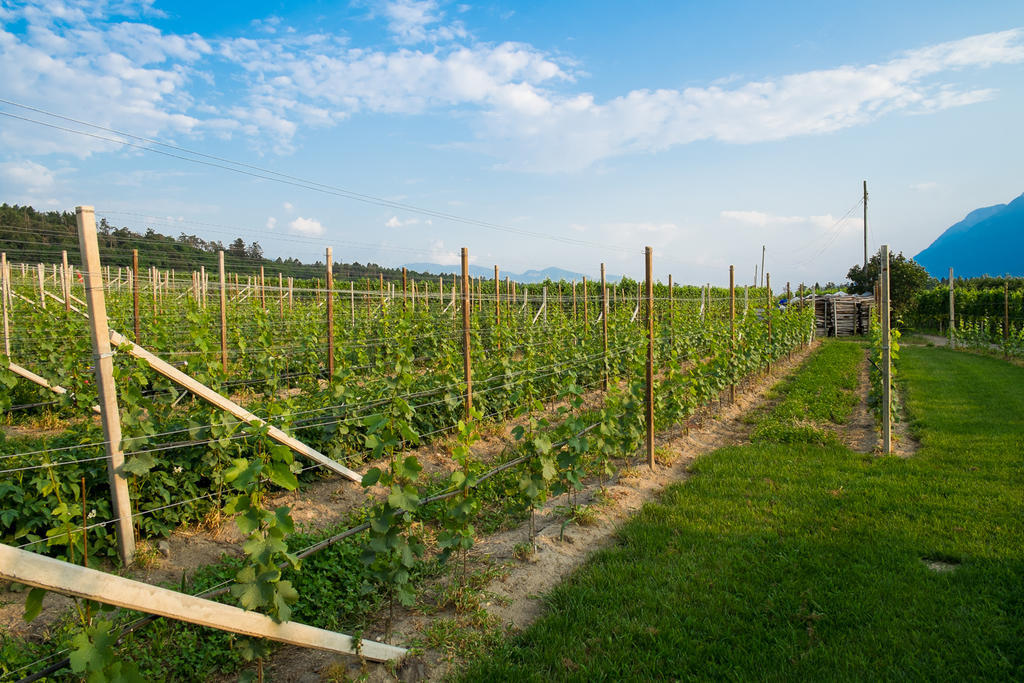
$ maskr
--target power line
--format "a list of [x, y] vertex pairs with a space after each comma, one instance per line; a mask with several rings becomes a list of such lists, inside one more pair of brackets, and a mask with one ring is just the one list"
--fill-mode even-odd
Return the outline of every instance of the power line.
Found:
[[[15, 119], [116, 144], [123, 145], [185, 161], [217, 168], [252, 177], [298, 187], [373, 205], [388, 207], [417, 214], [519, 235], [623, 253], [632, 253], [638, 250], [611, 246], [595, 242], [522, 229], [502, 224], [461, 216], [358, 192], [318, 182], [229, 159], [196, 151], [65, 116], [39, 108], [0, 98], [0, 102], [55, 118], [140, 141], [134, 142], [104, 136], [2, 111], [2, 115]], [[156, 149], [147, 145], [156, 145], [178, 153]], [[183, 154], [201, 158], [191, 158]]]

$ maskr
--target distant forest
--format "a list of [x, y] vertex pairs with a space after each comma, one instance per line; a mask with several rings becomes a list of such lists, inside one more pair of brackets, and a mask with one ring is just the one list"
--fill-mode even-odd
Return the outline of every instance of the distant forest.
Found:
[[[324, 277], [324, 263], [305, 264], [294, 258], [267, 259], [260, 244], [254, 241], [248, 244], [240, 237], [226, 245], [184, 233], [174, 237], [162, 234], [150, 228], [143, 234], [109, 224], [106, 219], [99, 219], [97, 228], [101, 259], [105, 266], [132, 266], [132, 250], [138, 250], [140, 270], [155, 266], [159, 268], [186, 271], [199, 270], [201, 266], [215, 273], [218, 266], [218, 251], [224, 250], [226, 271], [240, 273], [251, 273], [263, 266], [268, 279], [278, 273], [300, 280], [311, 280]], [[60, 263], [62, 251], [67, 250], [69, 262], [76, 265], [81, 263], [75, 214], [71, 212], [59, 211], [40, 212], [29, 206], [9, 205], [3, 202], [0, 206], [0, 251], [6, 252], [9, 261], [17, 263]], [[336, 279], [378, 278], [379, 273], [388, 281], [401, 280], [401, 268], [390, 268], [371, 263], [364, 264], [335, 262], [332, 270]], [[408, 277], [437, 279], [434, 275], [409, 271]]]

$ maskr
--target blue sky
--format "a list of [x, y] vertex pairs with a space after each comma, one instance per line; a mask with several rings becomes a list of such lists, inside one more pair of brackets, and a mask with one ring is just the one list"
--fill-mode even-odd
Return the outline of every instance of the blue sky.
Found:
[[419, 261], [453, 263], [459, 247], [468, 246], [474, 263], [514, 271], [555, 265], [594, 274], [603, 260], [612, 273], [640, 274], [643, 245], [654, 245], [656, 276], [683, 282], [726, 282], [729, 264], [736, 264], [740, 282], [751, 280], [764, 243], [774, 282], [839, 280], [862, 256], [860, 181], [868, 180], [870, 244], [914, 254], [973, 208], [1008, 201], [1024, 191], [1019, 113], [1024, 110], [1024, 5], [1018, 2], [786, 3], [449, 3], [433, 0], [285, 3], [112, 2], [103, 0], [15, 2], [0, 1], [0, 100], [1, 112], [114, 138], [114, 134], [24, 109], [20, 105], [393, 202], [470, 219], [469, 223], [268, 181], [0, 115], [0, 200], [46, 209], [91, 204], [113, 224], [221, 239], [258, 240], [268, 255], [316, 260], [331, 245], [336, 259], [396, 265]]

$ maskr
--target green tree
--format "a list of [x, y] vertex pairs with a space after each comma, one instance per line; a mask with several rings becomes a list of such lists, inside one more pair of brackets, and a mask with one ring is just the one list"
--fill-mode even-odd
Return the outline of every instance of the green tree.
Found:
[[[917, 293], [933, 286], [935, 282], [923, 266], [900, 253], [890, 256], [890, 299], [893, 312], [898, 315], [907, 310], [912, 304]], [[869, 261], [866, 269], [861, 265], [855, 265], [849, 269], [847, 276], [850, 282], [848, 292], [858, 294], [868, 294], [873, 292], [875, 284], [878, 280], [880, 271], [880, 256], [877, 252]]]

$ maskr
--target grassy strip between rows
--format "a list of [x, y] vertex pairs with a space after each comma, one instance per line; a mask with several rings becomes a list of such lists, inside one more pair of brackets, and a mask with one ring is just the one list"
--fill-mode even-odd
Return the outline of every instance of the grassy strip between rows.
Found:
[[[548, 597], [548, 613], [532, 627], [468, 667], [465, 680], [802, 679], [1024, 679], [1024, 467], [1024, 370], [993, 359], [925, 348], [907, 348], [902, 364], [908, 407], [922, 447], [912, 459], [874, 457], [832, 445], [758, 443], [720, 450], [696, 462], [693, 479], [667, 489], [658, 503], [648, 505], [621, 530], [616, 546], [601, 552]], [[799, 393], [834, 346], [826, 346], [789, 385], [793, 387], [777, 408]]]
[[864, 361], [864, 345], [858, 341], [825, 340], [820, 348], [805, 362], [800, 371], [777, 384], [768, 395], [770, 402], [766, 408], [753, 414], [752, 419], [755, 426], [751, 434], [751, 441], [757, 443], [805, 443], [825, 445], [839, 445], [838, 436], [823, 426], [843, 423], [860, 398], [857, 393], [859, 365]]

